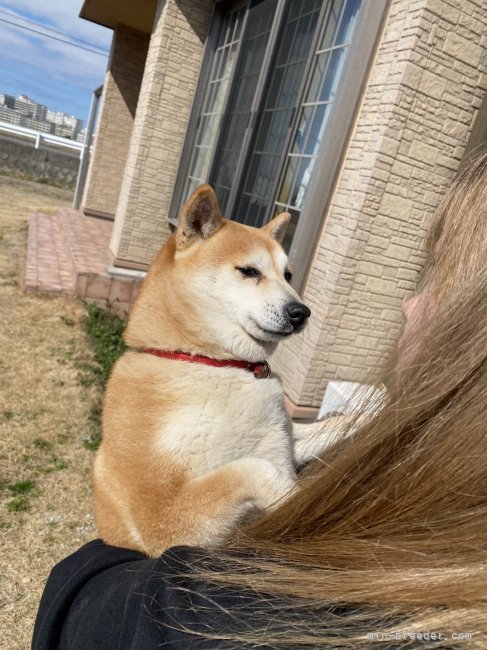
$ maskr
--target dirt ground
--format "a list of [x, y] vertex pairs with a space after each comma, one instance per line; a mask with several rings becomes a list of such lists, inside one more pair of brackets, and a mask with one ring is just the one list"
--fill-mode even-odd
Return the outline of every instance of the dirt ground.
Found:
[[51, 567], [58, 561], [96, 535], [92, 513], [90, 474], [93, 452], [84, 446], [90, 407], [96, 398], [95, 388], [80, 380], [80, 367], [93, 359], [81, 326], [85, 312], [83, 306], [73, 299], [61, 297], [56, 298], [23, 293], [22, 287], [29, 213], [36, 211], [51, 213], [60, 205], [70, 205], [72, 196], [68, 191], [0, 175], [0, 552], [2, 568], [0, 579], [0, 648], [7, 650], [26, 650], [30, 645], [33, 624], [43, 586]]

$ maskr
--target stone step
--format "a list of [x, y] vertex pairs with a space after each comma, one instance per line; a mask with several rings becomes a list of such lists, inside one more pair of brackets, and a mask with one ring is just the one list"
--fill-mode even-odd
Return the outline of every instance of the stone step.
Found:
[[119, 274], [109, 274], [106, 269], [109, 258], [108, 248], [112, 226], [112, 222], [85, 216], [72, 208], [61, 208], [56, 216], [51, 216], [40, 213], [30, 215], [26, 267], [25, 290], [54, 294], [69, 294], [102, 306], [110, 306], [122, 315], [126, 315], [141, 286], [141, 278], [121, 278]]
[[112, 222], [96, 218], [84, 216], [75, 209], [63, 207], [59, 209], [58, 215], [62, 228], [66, 246], [76, 274], [83, 273], [106, 274], [106, 266], [109, 255], [108, 247], [113, 226]]
[[72, 294], [75, 286], [75, 275], [70, 257], [65, 247], [62, 227], [57, 215], [48, 215], [41, 213], [35, 213], [30, 216], [26, 265], [25, 286], [26, 291], [38, 291], [44, 293]]

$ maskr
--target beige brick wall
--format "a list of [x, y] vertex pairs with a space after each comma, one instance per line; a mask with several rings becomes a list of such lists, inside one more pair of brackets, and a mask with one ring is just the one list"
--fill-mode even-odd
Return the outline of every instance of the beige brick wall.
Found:
[[90, 164], [82, 205], [85, 210], [115, 215], [126, 162], [132, 129], [145, 63], [150, 36], [123, 25], [118, 25], [113, 37], [111, 53], [103, 90], [99, 121], [93, 154]]
[[192, 105], [213, 7], [213, 0], [159, 0], [153, 33], [151, 38], [121, 193], [118, 204], [111, 244], [111, 249], [117, 260], [143, 264], [150, 260], [169, 234], [167, 217], [179, 161]]
[[314, 406], [320, 405], [327, 381], [334, 378], [367, 382], [377, 377], [400, 332], [402, 303], [414, 290], [418, 273], [424, 261], [423, 242], [431, 215], [459, 165], [477, 112], [486, 91], [487, 2], [483, 0], [393, 0], [336, 188], [324, 225], [303, 296], [313, 313], [309, 327], [300, 337], [288, 342], [275, 355], [273, 365], [283, 376], [287, 393], [295, 404]]

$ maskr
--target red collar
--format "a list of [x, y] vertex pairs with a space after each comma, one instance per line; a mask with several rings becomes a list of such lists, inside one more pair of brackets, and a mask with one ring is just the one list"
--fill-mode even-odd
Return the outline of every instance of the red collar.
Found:
[[271, 370], [269, 364], [265, 361], [256, 362], [256, 363], [238, 360], [219, 360], [201, 355], [193, 355], [177, 351], [168, 351], [151, 348], [145, 348], [141, 351], [160, 357], [186, 361], [192, 363], [198, 363], [218, 367], [232, 367], [244, 369], [253, 373], [256, 378], [266, 378], [270, 376]]

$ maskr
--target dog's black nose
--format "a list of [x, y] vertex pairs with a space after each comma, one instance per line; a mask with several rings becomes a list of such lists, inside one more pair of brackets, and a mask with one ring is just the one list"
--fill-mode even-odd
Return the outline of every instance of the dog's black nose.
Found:
[[285, 310], [287, 313], [288, 318], [294, 330], [296, 330], [303, 326], [311, 313], [310, 309], [306, 305], [299, 303], [291, 303], [286, 306]]

